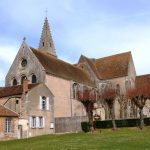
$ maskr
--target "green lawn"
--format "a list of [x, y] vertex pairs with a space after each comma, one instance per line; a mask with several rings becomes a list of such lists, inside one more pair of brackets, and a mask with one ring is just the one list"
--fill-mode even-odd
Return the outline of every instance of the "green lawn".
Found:
[[6, 141], [0, 142], [0, 150], [150, 150], [150, 127], [146, 127], [143, 131], [138, 130], [140, 129], [134, 128], [125, 128], [119, 129], [115, 132], [110, 129], [105, 129], [101, 130], [101, 133], [98, 129], [96, 132], [92, 133], [84, 133], [57, 135], [49, 135], [32, 138], [20, 140], [16, 140]]

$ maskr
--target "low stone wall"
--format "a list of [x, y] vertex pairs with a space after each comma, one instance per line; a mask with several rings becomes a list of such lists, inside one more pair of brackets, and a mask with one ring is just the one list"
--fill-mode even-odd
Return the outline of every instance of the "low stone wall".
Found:
[[86, 116], [75, 116], [73, 117], [67, 117], [55, 118], [55, 133], [62, 133], [73, 132], [77, 132], [82, 131], [81, 124], [81, 122], [87, 121], [88, 120]]

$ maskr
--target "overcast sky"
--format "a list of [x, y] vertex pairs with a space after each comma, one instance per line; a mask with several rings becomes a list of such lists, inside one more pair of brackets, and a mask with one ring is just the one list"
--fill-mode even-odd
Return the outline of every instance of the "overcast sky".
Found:
[[11, 0], [0, 0], [0, 86], [4, 86], [4, 80], [7, 72], [17, 53], [25, 35], [27, 44], [33, 47], [37, 48], [38, 46], [43, 24], [44, 22], [46, 7], [48, 11], [47, 14], [56, 50], [58, 57], [71, 63], [76, 63], [81, 55], [82, 54], [92, 58], [98, 58], [111, 55], [128, 51], [131, 51], [134, 61], [136, 69], [138, 75], [150, 73], [150, 1], [148, 0]]

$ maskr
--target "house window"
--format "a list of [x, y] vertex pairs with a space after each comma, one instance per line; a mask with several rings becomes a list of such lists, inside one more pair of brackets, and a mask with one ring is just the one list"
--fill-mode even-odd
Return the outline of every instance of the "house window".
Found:
[[23, 80], [26, 80], [27, 78], [24, 74], [21, 78], [21, 84], [23, 84]]
[[5, 132], [8, 133], [12, 132], [12, 119], [10, 118], [6, 118], [5, 123]]
[[42, 98], [42, 109], [45, 109], [46, 107], [46, 97], [44, 95]]
[[49, 97], [41, 96], [39, 98], [39, 106], [40, 110], [50, 110], [50, 102]]
[[36, 83], [37, 81], [36, 75], [33, 74], [32, 77], [32, 83]]
[[12, 85], [13, 83], [13, 86], [17, 85], [17, 81], [14, 77], [13, 81]]
[[34, 128], [36, 128], [36, 117], [32, 117], [31, 123], [31, 127]]
[[39, 117], [39, 128], [43, 128], [43, 117]]

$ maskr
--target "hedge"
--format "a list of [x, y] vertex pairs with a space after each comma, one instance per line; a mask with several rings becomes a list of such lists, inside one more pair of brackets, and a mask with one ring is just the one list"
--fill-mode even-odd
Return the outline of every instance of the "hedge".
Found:
[[[135, 127], [139, 126], [140, 121], [139, 118], [135, 118], [137, 119], [127, 119], [119, 120], [115, 120], [117, 127]], [[104, 121], [94, 121], [94, 127], [95, 129], [106, 128], [112, 128], [112, 120], [106, 120]], [[82, 122], [81, 125], [82, 129], [84, 132], [88, 132], [89, 131], [88, 126], [88, 122]], [[150, 118], [144, 118], [144, 123], [146, 126], [150, 125]]]

